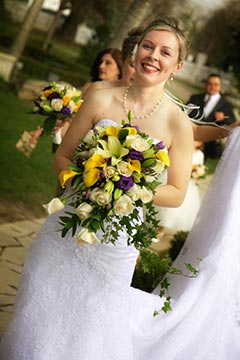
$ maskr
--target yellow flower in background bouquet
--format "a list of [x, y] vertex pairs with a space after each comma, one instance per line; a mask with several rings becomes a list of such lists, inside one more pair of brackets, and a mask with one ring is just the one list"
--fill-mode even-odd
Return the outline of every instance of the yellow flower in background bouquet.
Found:
[[[131, 126], [131, 113], [129, 113], [129, 124], [123, 120], [121, 126], [109, 126], [105, 128], [98, 126], [88, 132], [84, 139], [80, 143], [75, 153], [73, 165], [60, 173], [60, 182], [62, 186], [70, 179], [72, 191], [67, 201], [73, 208], [72, 212], [67, 211], [65, 216], [60, 216], [60, 221], [63, 238], [70, 229], [75, 236], [79, 224], [82, 228], [75, 238], [78, 243], [116, 242], [120, 231], [124, 229], [128, 236], [128, 245], [132, 244], [139, 248], [149, 246], [156, 237], [160, 222], [155, 218], [156, 212], [152, 202], [156, 187], [160, 184], [159, 176], [170, 163], [167, 150], [162, 141], [155, 143], [153, 139], [139, 130], [137, 126]], [[145, 219], [142, 221], [142, 213], [138, 208], [144, 208]], [[102, 230], [103, 234], [100, 241], [98, 237], [98, 230]]]
[[57, 120], [63, 120], [70, 117], [73, 117], [80, 107], [83, 101], [81, 97], [81, 91], [75, 88], [68, 85], [64, 85], [53, 82], [48, 86], [43, 89], [40, 93], [34, 100], [35, 105], [33, 109], [33, 113], [42, 114], [40, 115], [47, 116], [43, 124], [43, 129], [46, 134], [51, 134]]

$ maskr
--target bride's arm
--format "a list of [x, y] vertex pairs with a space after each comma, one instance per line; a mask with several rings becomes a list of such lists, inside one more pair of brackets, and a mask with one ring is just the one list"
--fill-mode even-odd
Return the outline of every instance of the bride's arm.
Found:
[[170, 130], [172, 134], [172, 143], [169, 149], [170, 165], [169, 170], [168, 168], [167, 184], [159, 186], [154, 196], [154, 204], [158, 206], [167, 207], [176, 207], [180, 206], [184, 199], [188, 186], [192, 168], [193, 142], [193, 134], [191, 125], [188, 119], [182, 114], [181, 118], [177, 118]]

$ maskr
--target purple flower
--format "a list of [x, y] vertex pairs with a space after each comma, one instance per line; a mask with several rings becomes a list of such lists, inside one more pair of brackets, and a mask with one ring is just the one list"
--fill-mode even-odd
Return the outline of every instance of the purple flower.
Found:
[[101, 179], [105, 179], [106, 177], [103, 171], [101, 171], [100, 175]]
[[134, 128], [138, 131], [139, 131], [139, 127], [136, 125], [132, 125], [129, 123], [124, 125], [123, 124], [123, 128], [127, 127], [131, 127]]
[[120, 189], [125, 190], [125, 191], [131, 188], [134, 184], [134, 180], [133, 176], [128, 177], [124, 176], [121, 176], [120, 180], [117, 183], [116, 181], [116, 186]]
[[90, 192], [89, 191], [87, 192], [83, 195], [83, 199], [86, 200], [88, 200], [90, 197]]
[[41, 100], [41, 98], [39, 97], [34, 101], [35, 105], [40, 106]]
[[70, 115], [71, 113], [70, 109], [68, 107], [64, 106], [61, 111], [62, 114], [66, 115]]
[[106, 205], [105, 209], [108, 211], [112, 208], [111, 204], [107, 204], [109, 205]]
[[134, 160], [138, 160], [140, 161], [144, 159], [144, 158], [141, 152], [140, 152], [136, 150], [132, 149], [129, 151], [129, 155], [130, 159]]
[[157, 143], [156, 146], [159, 150], [166, 148], [165, 147], [164, 143], [162, 142], [164, 141], [161, 141]]
[[78, 160], [77, 158], [77, 164], [76, 162], [77, 167], [81, 168], [83, 166], [83, 162], [87, 159], [83, 158], [79, 158]]
[[47, 90], [49, 90], [53, 87], [50, 85], [46, 87], [42, 90], [43, 92]]
[[52, 92], [52, 93], [48, 95], [48, 99], [50, 100], [57, 99], [61, 98], [59, 93], [57, 92]]
[[105, 158], [105, 160], [107, 163], [107, 165], [111, 165], [111, 158]]

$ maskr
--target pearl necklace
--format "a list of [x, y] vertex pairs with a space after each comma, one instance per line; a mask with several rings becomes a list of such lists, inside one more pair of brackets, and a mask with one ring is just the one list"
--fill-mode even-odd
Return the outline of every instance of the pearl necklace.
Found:
[[[133, 116], [131, 117], [134, 119], [144, 119], [148, 118], [158, 109], [164, 98], [164, 93], [162, 97], [159, 101], [153, 108], [151, 111], [144, 115], [138, 116], [139, 115]], [[127, 87], [126, 87], [125, 91], [124, 91], [122, 104], [126, 114], [128, 115], [129, 111], [127, 107], [127, 98], [130, 87], [130, 85]]]

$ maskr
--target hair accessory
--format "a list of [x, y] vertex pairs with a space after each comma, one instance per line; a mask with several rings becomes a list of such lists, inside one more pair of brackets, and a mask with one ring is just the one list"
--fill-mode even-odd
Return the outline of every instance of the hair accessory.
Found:
[[132, 59], [134, 62], [136, 54], [136, 53], [138, 49], [138, 44], [135, 44], [135, 45], [132, 51]]

